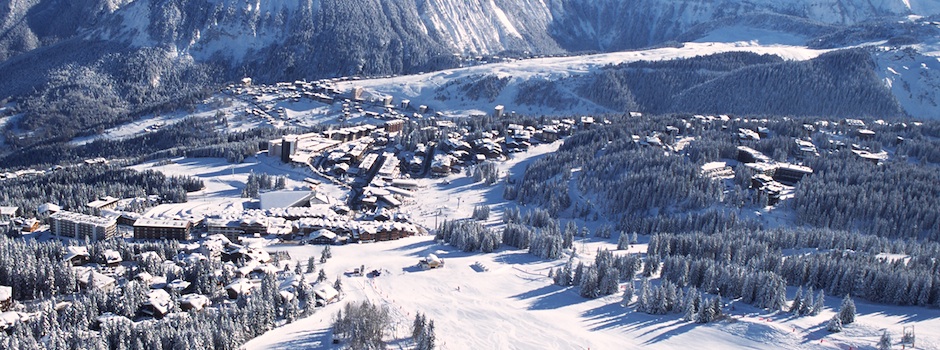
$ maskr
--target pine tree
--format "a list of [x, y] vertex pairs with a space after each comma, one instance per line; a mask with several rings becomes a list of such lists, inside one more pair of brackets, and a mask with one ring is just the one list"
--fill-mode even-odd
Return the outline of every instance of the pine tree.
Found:
[[817, 294], [815, 301], [810, 311], [809, 315], [814, 316], [818, 315], [822, 311], [824, 307], [825, 299], [825, 295], [824, 290], [820, 289]]
[[843, 300], [838, 313], [842, 325], [847, 325], [853, 323], [855, 320], [856, 312], [856, 308], [854, 302], [848, 293]]
[[318, 276], [317, 281], [317, 283], [319, 283], [327, 280], [328, 278], [325, 271], [321, 269]]
[[[684, 321], [691, 322], [697, 322], [698, 311], [696, 308], [696, 303], [691, 301], [685, 304], [685, 312], [683, 318]], [[694, 294], [690, 292], [690, 297], [694, 295]]]
[[879, 340], [877, 344], [879, 350], [890, 350], [891, 348], [892, 342], [891, 335], [886, 331], [888, 330], [884, 330], [882, 335]]
[[582, 276], [583, 278], [585, 268], [583, 262], [579, 262], [576, 268], [575, 268], [572, 280], [572, 284], [575, 285], [579, 285], [581, 284]]
[[650, 313], [651, 294], [649, 280], [644, 278], [641, 285], [636, 306], [636, 311]]
[[830, 332], [841, 332], [843, 328], [843, 326], [840, 318], [838, 314], [832, 317], [827, 324], [826, 329]]
[[624, 286], [624, 291], [623, 291], [621, 304], [626, 307], [631, 303], [635, 290], [633, 281], [628, 281]]
[[425, 334], [426, 322], [425, 316], [419, 312], [417, 312], [413, 324], [412, 338], [416, 344], [420, 343], [421, 337]]
[[799, 313], [802, 304], [802, 287], [799, 287], [796, 292], [795, 296], [789, 310], [790, 313]]
[[815, 303], [814, 296], [814, 291], [812, 285], [808, 290], [803, 299], [801, 303], [801, 307], [799, 313], [800, 316], [804, 316], [810, 314]]
[[312, 256], [308, 258], [308, 259], [306, 267], [306, 273], [311, 273], [315, 272], [316, 266], [316, 262], [315, 258]]
[[429, 320], [427, 328], [425, 337], [425, 345], [421, 350], [432, 350], [436, 348], [436, 342], [435, 325], [433, 320]]
[[342, 293], [342, 284], [340, 276], [337, 276], [337, 277], [333, 285], [334, 289], [335, 289], [339, 292]]

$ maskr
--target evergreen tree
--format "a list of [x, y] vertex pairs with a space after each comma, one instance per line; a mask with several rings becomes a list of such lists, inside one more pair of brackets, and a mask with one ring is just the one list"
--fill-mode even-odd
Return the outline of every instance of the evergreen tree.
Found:
[[856, 308], [854, 302], [848, 293], [843, 300], [838, 313], [842, 325], [847, 325], [853, 323], [855, 320], [856, 312]]
[[631, 303], [635, 292], [635, 289], [633, 281], [628, 281], [624, 286], [624, 291], [623, 291], [621, 304], [626, 307]]
[[884, 330], [877, 344], [879, 350], [890, 350], [891, 348], [892, 342], [891, 335], [886, 331], [888, 330]]
[[698, 298], [694, 292], [690, 291], [688, 295], [690, 299], [689, 301], [685, 303], [685, 312], [683, 316], [683, 320], [689, 322], [697, 322], [698, 311], [696, 307], [696, 303], [693, 298]]
[[316, 259], [312, 256], [308, 258], [306, 268], [306, 273], [311, 273], [315, 272], [316, 268]]
[[796, 294], [790, 307], [789, 310], [790, 313], [798, 314], [801, 309], [802, 305], [802, 287], [798, 287]]
[[809, 315], [814, 316], [818, 315], [822, 311], [824, 307], [825, 299], [825, 295], [824, 290], [820, 289], [818, 292], [814, 302], [810, 310]]
[[325, 271], [321, 269], [318, 276], [317, 281], [317, 283], [320, 283], [327, 280], [328, 278]]
[[426, 322], [425, 316], [419, 312], [417, 312], [413, 323], [412, 338], [416, 344], [420, 343], [420, 338], [425, 334]]
[[836, 314], [828, 322], [826, 327], [827, 331], [832, 332], [841, 332], [843, 329], [843, 325], [841, 321], [841, 319], [838, 314]]
[[814, 290], [812, 286], [810, 286], [801, 303], [801, 307], [799, 313], [800, 316], [804, 316], [810, 314], [815, 304], [814, 295]]
[[335, 289], [339, 292], [342, 293], [342, 286], [341, 277], [339, 276], [338, 275], [333, 285], [334, 289]]

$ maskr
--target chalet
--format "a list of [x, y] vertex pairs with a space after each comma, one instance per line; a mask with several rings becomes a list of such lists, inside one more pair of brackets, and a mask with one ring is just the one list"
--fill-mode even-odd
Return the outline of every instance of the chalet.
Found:
[[100, 273], [91, 269], [86, 269], [84, 273], [79, 273], [77, 279], [81, 287], [87, 289], [92, 288], [101, 290], [107, 292], [112, 290], [116, 284], [116, 280], [109, 276]]
[[319, 283], [314, 291], [317, 306], [323, 306], [332, 303], [338, 300], [339, 296], [339, 292], [334, 288], [330, 285], [325, 283]]
[[29, 233], [37, 231], [40, 227], [40, 221], [34, 218], [25, 219], [21, 220], [20, 225], [20, 230], [25, 233]]
[[147, 296], [147, 299], [140, 308], [140, 313], [159, 319], [169, 313], [173, 306], [173, 301], [169, 293], [162, 289], [157, 289], [155, 290], [151, 290]]
[[493, 117], [496, 118], [500, 118], [503, 116], [505, 109], [506, 108], [502, 105], [498, 105], [494, 107]]
[[555, 127], [549, 126], [545, 126], [547, 127], [543, 127], [541, 131], [535, 134], [535, 138], [539, 141], [549, 143], [559, 140], [559, 131]]
[[63, 260], [70, 262], [72, 266], [81, 266], [87, 263], [91, 260], [91, 257], [88, 250], [86, 246], [66, 246], [66, 254]]
[[11, 286], [0, 286], [0, 312], [11, 311], [14, 305], [13, 291]]
[[411, 190], [417, 189], [419, 187], [419, 183], [415, 180], [405, 179], [394, 179], [391, 183], [392, 186], [404, 189]]
[[740, 140], [760, 140], [761, 136], [756, 132], [752, 130], [743, 128], [739, 128], [739, 131], [738, 136]]
[[174, 280], [166, 284], [165, 288], [175, 292], [180, 293], [187, 290], [191, 285], [191, 283], [187, 281], [179, 279]]
[[247, 246], [242, 246], [233, 244], [226, 247], [225, 251], [222, 252], [220, 257], [222, 262], [236, 262], [243, 260], [246, 262], [251, 262], [266, 263], [271, 261], [271, 256], [263, 249]]
[[22, 320], [24, 319], [24, 314], [18, 312], [12, 311], [5, 312], [0, 312], [0, 330], [8, 330], [13, 327]]
[[133, 324], [133, 321], [126, 317], [114, 314], [115, 313], [107, 312], [97, 316], [93, 325], [91, 329], [100, 330], [103, 325], [113, 325], [124, 324], [129, 325]]
[[230, 284], [225, 287], [225, 289], [229, 299], [237, 299], [241, 296], [245, 296], [250, 295], [257, 285], [249, 280], [244, 278], [241, 278], [234, 281]]
[[108, 249], [102, 253], [103, 257], [103, 261], [107, 267], [115, 267], [120, 265], [123, 260], [120, 253], [114, 250]]
[[309, 234], [301, 240], [301, 244], [319, 244], [323, 245], [334, 244], [337, 238], [337, 234], [332, 231], [325, 229], [320, 229], [320, 230], [313, 232]]
[[432, 269], [439, 268], [444, 266], [444, 260], [439, 258], [434, 254], [429, 254], [426, 258], [419, 260], [419, 266], [424, 269]]
[[150, 218], [140, 218], [133, 224], [135, 239], [163, 239], [186, 240], [192, 239], [191, 233], [192, 223], [187, 220], [159, 219]]
[[866, 127], [866, 125], [862, 120], [856, 119], [845, 119], [844, 121], [846, 125], [851, 127], [862, 128]]
[[57, 212], [61, 211], [61, 209], [58, 205], [50, 203], [46, 203], [39, 205], [37, 208], [37, 213], [41, 215], [46, 214], [53, 214]]
[[178, 300], [181, 311], [188, 311], [193, 310], [197, 311], [201, 310], [207, 306], [211, 305], [211, 302], [208, 297], [200, 294], [189, 294], [181, 296]]
[[433, 176], [444, 176], [448, 175], [451, 171], [451, 167], [454, 162], [454, 157], [450, 155], [442, 154], [436, 154], [433, 159], [431, 166], [431, 172]]
[[18, 211], [18, 207], [6, 206], [0, 206], [0, 227], [9, 227], [13, 224], [13, 220], [16, 216]]

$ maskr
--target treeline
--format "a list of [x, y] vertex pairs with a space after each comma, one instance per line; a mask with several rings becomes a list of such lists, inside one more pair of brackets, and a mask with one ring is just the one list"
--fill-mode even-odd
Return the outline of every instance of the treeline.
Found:
[[805, 286], [826, 290], [830, 295], [856, 295], [876, 302], [901, 305], [940, 305], [940, 243], [909, 240], [895, 240], [869, 235], [823, 229], [804, 230], [796, 229], [778, 229], [753, 231], [731, 230], [715, 234], [692, 233], [682, 234], [657, 234], [651, 237], [648, 254], [664, 257], [663, 277], [682, 286], [691, 285], [710, 292], [720, 291], [724, 295], [739, 297], [746, 302], [756, 301], [769, 307], [786, 298], [773, 292], [780, 288], [778, 284]]
[[48, 172], [42, 175], [22, 177], [0, 181], [0, 204], [20, 207], [24, 213], [34, 214], [38, 206], [44, 203], [54, 203], [65, 209], [83, 212], [87, 210], [86, 204], [104, 196], [111, 196], [120, 198], [158, 196], [162, 202], [178, 203], [187, 201], [187, 192], [199, 190], [204, 187], [203, 181], [187, 176], [167, 176], [159, 172], [148, 170], [140, 172], [134, 170], [100, 166], [77, 166]]
[[65, 143], [54, 143], [23, 148], [2, 158], [2, 164], [9, 168], [56, 165], [68, 162], [77, 162], [83, 159], [102, 157], [107, 159], [128, 158], [137, 161], [183, 156], [196, 157], [213, 157], [226, 158], [229, 162], [238, 163], [260, 151], [267, 141], [295, 131], [287, 129], [257, 128], [240, 132], [224, 132], [228, 120], [224, 117], [218, 116], [206, 118], [188, 118], [153, 132], [123, 140], [99, 139], [81, 146], [72, 146]]
[[799, 222], [816, 226], [860, 231], [890, 238], [924, 238], [934, 241], [940, 241], [940, 189], [937, 185], [940, 181], [940, 174], [931, 166], [913, 164], [905, 160], [891, 161], [881, 165], [876, 165], [860, 160], [848, 151], [812, 159], [806, 163], [814, 169], [814, 175], [803, 180], [797, 188], [792, 204]]
[[477, 221], [467, 220], [461, 220], [457, 221], [445, 220], [437, 229], [435, 239], [446, 243], [464, 251], [470, 252], [479, 251], [486, 253], [492, 252], [499, 248], [501, 242], [501, 238], [500, 234], [485, 227]]

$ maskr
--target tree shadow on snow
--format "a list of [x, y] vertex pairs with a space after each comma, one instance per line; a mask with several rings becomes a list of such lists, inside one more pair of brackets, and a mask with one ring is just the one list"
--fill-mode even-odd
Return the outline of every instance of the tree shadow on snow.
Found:
[[[613, 303], [601, 306], [583, 312], [582, 316], [588, 324], [590, 330], [594, 331], [617, 328], [621, 328], [640, 329], [650, 327], [644, 334], [659, 330], [666, 326], [668, 321], [676, 321], [679, 316], [678, 314], [652, 315], [628, 310], [618, 303]], [[684, 327], [680, 327], [681, 332], [672, 334], [664, 338], [661, 338], [662, 341], [689, 329]]]
[[590, 300], [582, 297], [569, 288], [564, 288], [553, 285], [549, 285], [513, 296], [511, 297], [520, 300], [533, 300], [527, 310], [544, 310], [555, 309], [584, 302]]
[[316, 348], [324, 348], [329, 347], [332, 342], [331, 329], [321, 329], [317, 330], [310, 330], [295, 332], [285, 335], [284, 338], [293, 338], [290, 340], [273, 345], [270, 349], [281, 350], [307, 349]]
[[495, 262], [504, 264], [525, 265], [541, 263], [545, 262], [545, 260], [528, 253], [526, 250], [506, 250], [500, 252], [500, 254], [493, 258]]

